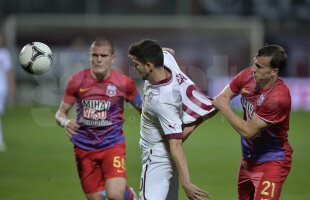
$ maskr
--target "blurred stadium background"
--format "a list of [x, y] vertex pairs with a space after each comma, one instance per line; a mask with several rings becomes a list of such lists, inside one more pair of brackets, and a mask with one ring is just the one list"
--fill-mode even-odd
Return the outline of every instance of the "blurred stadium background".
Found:
[[[309, 136], [306, 125], [310, 118], [310, 0], [172, 0], [168, 1], [160, 0], [68, 0], [64, 1], [58, 0], [51, 1], [41, 0], [0, 0], [0, 28], [5, 37], [5, 42], [11, 53], [17, 85], [17, 91], [15, 99], [9, 99], [7, 111], [3, 121], [4, 137], [8, 147], [7, 152], [0, 152], [0, 200], [33, 200], [38, 199], [51, 200], [84, 199], [77, 176], [71, 146], [62, 129], [57, 127], [54, 121], [54, 114], [61, 100], [67, 79], [72, 73], [88, 66], [88, 47], [95, 38], [101, 36], [111, 39], [114, 43], [117, 55], [117, 62], [114, 67], [135, 79], [140, 89], [142, 84], [135, 73], [127, 56], [127, 49], [129, 44], [143, 38], [152, 38], [158, 40], [162, 45], [175, 49], [182, 69], [204, 90], [211, 96], [217, 94], [238, 71], [251, 64], [258, 48], [265, 44], [278, 44], [285, 47], [289, 56], [289, 61], [285, 70], [281, 74], [287, 82], [291, 90], [293, 101], [293, 110], [289, 138], [295, 150], [292, 171], [284, 187], [281, 199], [292, 200], [310, 199], [310, 176], [307, 170], [310, 168], [309, 151]], [[188, 140], [185, 146], [193, 181], [209, 190], [214, 200], [237, 199], [236, 180], [240, 157], [239, 137], [219, 113], [217, 116], [198, 129], [196, 134]], [[53, 67], [48, 73], [41, 76], [32, 76], [24, 72], [18, 64], [18, 54], [22, 47], [31, 41], [40, 41], [50, 46], [54, 53]], [[140, 163], [140, 151], [138, 146], [139, 130], [139, 116], [127, 105], [126, 122], [124, 128], [127, 137], [129, 182], [134, 186], [135, 190], [139, 191]], [[181, 188], [180, 199], [186, 199]], [[238, 99], [232, 103], [238, 109]]]

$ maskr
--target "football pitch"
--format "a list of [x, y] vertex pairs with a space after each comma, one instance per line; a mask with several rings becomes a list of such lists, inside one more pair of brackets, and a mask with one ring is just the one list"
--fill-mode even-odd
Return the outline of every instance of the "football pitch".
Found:
[[[65, 134], [63, 129], [56, 126], [54, 119], [55, 108], [33, 106], [26, 108], [9, 108], [2, 122], [5, 140], [8, 148], [6, 152], [0, 152], [0, 200], [85, 200], [79, 181], [73, 156], [72, 145]], [[184, 146], [188, 162], [192, 182], [209, 191], [213, 200], [230, 200], [237, 199], [236, 181], [241, 154], [240, 139], [238, 135], [230, 126], [220, 113], [213, 118], [203, 124], [189, 137]], [[289, 136], [290, 142], [294, 149], [292, 170], [283, 188], [281, 200], [310, 200], [310, 155], [310, 134], [307, 127], [310, 117], [310, 112], [292, 112]], [[138, 145], [139, 135], [139, 115], [130, 108], [126, 108], [124, 130], [127, 142], [127, 167], [130, 185], [138, 192], [141, 166], [140, 161], [141, 152]], [[180, 187], [180, 200], [186, 200], [182, 187]]]

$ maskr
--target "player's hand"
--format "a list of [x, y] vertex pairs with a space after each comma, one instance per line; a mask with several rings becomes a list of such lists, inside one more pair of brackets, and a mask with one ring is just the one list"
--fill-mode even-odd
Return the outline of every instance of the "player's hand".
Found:
[[173, 49], [165, 47], [162, 48], [163, 51], [167, 51], [173, 55], [174, 57], [175, 55], [175, 51]]
[[215, 99], [212, 101], [213, 107], [214, 105], [217, 109], [222, 110], [228, 107], [229, 105], [229, 98], [227, 98], [223, 95], [219, 95], [213, 98]]
[[71, 138], [73, 135], [77, 135], [76, 130], [80, 128], [80, 127], [76, 122], [75, 120], [69, 120], [67, 125], [65, 127], [66, 131], [66, 135]]
[[210, 196], [209, 192], [206, 191], [202, 189], [191, 183], [189, 185], [183, 186], [185, 192], [187, 196], [190, 200], [202, 200], [206, 198], [209, 198]]

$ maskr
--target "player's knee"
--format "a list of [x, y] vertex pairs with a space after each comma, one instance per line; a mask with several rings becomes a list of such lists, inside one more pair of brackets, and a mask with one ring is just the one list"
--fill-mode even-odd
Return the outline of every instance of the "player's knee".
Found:
[[115, 187], [115, 189], [111, 191], [107, 191], [107, 198], [110, 200], [123, 200], [124, 198], [124, 196], [125, 190], [121, 189], [116, 189]]

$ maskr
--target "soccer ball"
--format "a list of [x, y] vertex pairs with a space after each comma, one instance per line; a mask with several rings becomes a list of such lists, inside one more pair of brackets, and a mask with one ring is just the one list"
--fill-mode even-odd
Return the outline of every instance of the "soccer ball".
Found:
[[52, 53], [51, 49], [45, 44], [40, 42], [33, 42], [24, 46], [21, 51], [19, 56], [19, 60], [22, 67], [25, 71], [29, 73], [34, 75], [38, 75], [42, 74], [46, 72], [51, 68], [53, 60]]

